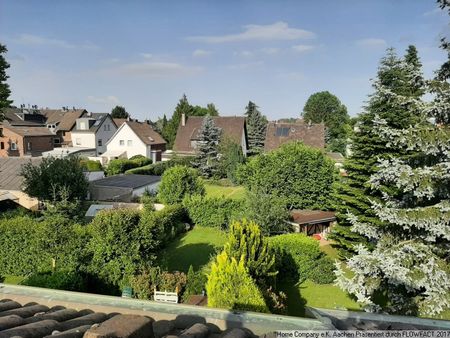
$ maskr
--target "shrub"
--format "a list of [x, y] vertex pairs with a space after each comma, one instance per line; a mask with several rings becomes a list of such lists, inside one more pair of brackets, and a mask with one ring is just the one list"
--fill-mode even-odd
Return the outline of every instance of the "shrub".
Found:
[[336, 277], [334, 272], [336, 268], [334, 263], [328, 256], [322, 256], [316, 263], [316, 264], [310, 272], [309, 277], [312, 281], [318, 284], [328, 284], [333, 283]]
[[151, 208], [144, 208], [140, 222], [141, 227], [147, 229], [153, 240], [155, 248], [160, 248], [166, 245], [171, 240], [181, 233], [186, 231], [186, 227], [185, 222], [187, 217], [184, 208], [180, 205], [170, 205], [159, 211], [155, 211]]
[[183, 294], [183, 301], [186, 302], [190, 296], [195, 295], [202, 294], [202, 292], [206, 290], [207, 276], [204, 271], [200, 270], [195, 272], [192, 265], [191, 265], [188, 271], [187, 278], [187, 282], [185, 290]]
[[286, 203], [289, 209], [294, 208], [305, 209], [309, 208], [313, 209], [317, 208], [321, 209], [330, 207], [332, 202], [332, 184], [336, 175], [336, 170], [334, 164], [322, 151], [308, 147], [299, 142], [291, 142], [283, 145], [278, 149], [266, 154], [259, 155], [250, 159], [245, 166], [239, 166], [237, 173], [237, 181], [243, 182], [248, 189], [255, 193], [275, 195], [286, 199]]
[[286, 206], [286, 200], [283, 198], [267, 194], [247, 192], [247, 196], [245, 212], [244, 213], [245, 217], [256, 222], [260, 227], [264, 235], [285, 233], [290, 231], [291, 226], [286, 222], [289, 218], [289, 212]]
[[235, 258], [230, 258], [225, 251], [216, 257], [216, 261], [212, 264], [210, 273], [207, 280], [206, 289], [208, 297], [208, 306], [233, 310], [238, 310], [264, 312], [269, 312], [263, 297], [257, 286], [249, 275], [242, 259], [238, 263]]
[[185, 274], [181, 272], [175, 272], [171, 273], [166, 271], [161, 271], [160, 267], [151, 267], [153, 268], [146, 269], [141, 273], [130, 278], [130, 284], [133, 289], [135, 297], [139, 299], [152, 299], [155, 288], [160, 291], [176, 292], [176, 289], [181, 296], [185, 288], [187, 279]]
[[101, 171], [104, 169], [99, 161], [84, 159], [80, 160], [81, 167], [86, 171], [90, 171], [88, 172], [95, 171]]
[[193, 194], [205, 195], [205, 190], [204, 185], [196, 170], [183, 166], [174, 166], [164, 172], [159, 188], [158, 198], [165, 204], [172, 204], [181, 203], [186, 195], [195, 195]]
[[148, 266], [154, 261], [157, 242], [153, 233], [152, 225], [145, 222], [140, 222], [140, 215], [138, 211], [123, 209], [111, 210], [101, 211], [88, 226], [91, 237], [89, 244], [89, 248], [92, 258], [88, 271], [97, 275], [106, 282], [118, 286], [127, 278], [134, 275], [139, 271]]
[[109, 176], [114, 175], [121, 174], [130, 169], [135, 168], [141, 167], [152, 163], [151, 159], [147, 158], [143, 156], [140, 156], [134, 159], [119, 159], [111, 160], [108, 165], [106, 171], [107, 175]]
[[249, 275], [261, 286], [265, 286], [269, 284], [267, 279], [276, 275], [278, 273], [275, 269], [275, 258], [260, 230], [259, 226], [254, 221], [247, 221], [245, 219], [239, 222], [235, 221], [230, 224], [230, 229], [228, 239], [224, 246], [224, 250], [229, 258], [233, 258], [237, 261], [242, 260], [245, 267], [248, 271]]
[[279, 275], [293, 278], [302, 281], [309, 278], [311, 272], [317, 263], [317, 260], [323, 256], [323, 254], [319, 247], [319, 242], [303, 234], [288, 234], [271, 237], [269, 239], [269, 245], [275, 253], [276, 261], [276, 266], [279, 271]]
[[194, 224], [206, 227], [216, 227], [224, 229], [227, 228], [231, 220], [238, 217], [243, 211], [243, 202], [222, 197], [209, 197], [197, 195], [188, 196], [182, 201], [193, 224]]
[[41, 287], [45, 288], [56, 289], [71, 291], [87, 291], [86, 287], [86, 283], [83, 277], [80, 273], [73, 271], [57, 271], [53, 272], [41, 272], [35, 273], [25, 279], [21, 284], [29, 286]]

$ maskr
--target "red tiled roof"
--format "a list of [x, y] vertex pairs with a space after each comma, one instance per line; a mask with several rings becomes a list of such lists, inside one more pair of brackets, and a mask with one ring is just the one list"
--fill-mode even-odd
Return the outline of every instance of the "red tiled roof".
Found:
[[[283, 144], [293, 141], [301, 141], [306, 145], [317, 148], [322, 149], [325, 147], [325, 128], [324, 124], [309, 124], [301, 122], [291, 123], [287, 123], [269, 122], [266, 130], [265, 147], [265, 151], [270, 151], [278, 148]], [[277, 128], [287, 128], [287, 135], [283, 134], [277, 134]]]
[[166, 142], [159, 133], [156, 132], [149, 124], [145, 123], [138, 122], [132, 121], [127, 121], [125, 122], [135, 133], [145, 144], [149, 145], [162, 144], [166, 144]]
[[335, 216], [335, 212], [330, 211], [312, 210], [301, 210], [293, 209], [290, 214], [293, 222], [299, 224], [312, 224], [329, 221], [328, 222], [336, 220]]
[[[186, 118], [185, 126], [179, 125], [173, 149], [174, 151], [183, 152], [195, 152], [194, 148], [191, 145], [191, 141], [196, 140], [198, 136], [198, 132], [202, 125], [204, 118], [205, 117], [191, 116]], [[222, 135], [229, 138], [239, 144], [241, 144], [242, 133], [245, 131], [245, 117], [229, 116], [222, 116], [220, 117], [212, 117], [216, 126], [222, 129]]]
[[47, 119], [47, 124], [52, 123], [59, 124], [57, 129], [64, 131], [69, 131], [73, 128], [76, 123], [76, 119], [80, 118], [87, 111], [84, 109], [69, 110], [67, 111], [60, 109], [42, 109], [41, 112]]

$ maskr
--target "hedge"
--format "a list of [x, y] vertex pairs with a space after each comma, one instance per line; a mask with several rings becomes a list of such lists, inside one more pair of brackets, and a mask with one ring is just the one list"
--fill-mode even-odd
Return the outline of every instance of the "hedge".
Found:
[[190, 166], [192, 159], [191, 157], [181, 157], [179, 158], [174, 158], [168, 161], [163, 161], [148, 165], [137, 168], [130, 169], [125, 172], [125, 174], [132, 174], [151, 175], [155, 175], [159, 176], [163, 174], [166, 170], [172, 167], [177, 165], [181, 165]]
[[137, 157], [139, 158], [131, 159], [119, 159], [111, 160], [108, 165], [106, 171], [106, 172], [108, 176], [120, 174], [125, 172], [130, 169], [144, 166], [148, 165], [152, 163], [152, 160], [148, 158], [144, 157]]
[[274, 252], [275, 253], [277, 269], [280, 277], [289, 277], [303, 281], [311, 277], [311, 272], [316, 265], [318, 260], [325, 254], [320, 250], [318, 241], [303, 234], [296, 233], [294, 234], [287, 234], [275, 236], [269, 238], [269, 245]]
[[181, 203], [186, 196], [197, 194], [202, 195], [206, 194], [203, 181], [199, 176], [198, 171], [192, 168], [177, 165], [165, 171], [161, 179], [161, 182], [159, 186], [158, 199], [165, 204], [174, 204]]
[[45, 288], [65, 290], [72, 291], [87, 291], [86, 281], [83, 275], [78, 272], [74, 271], [63, 271], [47, 272], [41, 272], [35, 273], [25, 279], [21, 284], [29, 286], [41, 287]]
[[84, 250], [86, 242], [86, 233], [83, 226], [70, 224], [66, 218], [50, 217], [44, 221], [26, 216], [20, 216], [13, 218], [0, 218], [0, 275], [12, 274], [13, 275], [23, 276], [42, 271], [49, 271], [52, 267], [52, 259], [54, 259], [57, 267], [64, 267], [68, 270], [73, 270], [78, 269], [85, 254]]
[[80, 163], [84, 170], [89, 171], [87, 172], [97, 171], [101, 171], [104, 169], [99, 161], [82, 159], [81, 161], [80, 159]]
[[222, 197], [209, 197], [198, 195], [191, 195], [193, 196], [188, 196], [183, 200], [183, 204], [186, 209], [192, 223], [198, 225], [206, 227], [215, 227], [223, 229], [226, 229], [231, 221], [238, 218], [242, 214], [244, 206], [244, 201], [234, 200]]

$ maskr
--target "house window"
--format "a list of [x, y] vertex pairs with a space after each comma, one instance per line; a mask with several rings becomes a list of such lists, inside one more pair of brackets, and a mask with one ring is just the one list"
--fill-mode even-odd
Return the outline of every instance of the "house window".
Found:
[[4, 135], [3, 134], [3, 128], [0, 128], [0, 136]]
[[27, 142], [27, 150], [30, 151], [32, 150], [32, 146], [31, 142]]
[[110, 131], [110, 125], [109, 124], [105, 124], [104, 127], [104, 131]]
[[55, 143], [53, 144], [60, 144], [60, 139], [58, 138], [54, 138], [53, 142]]
[[86, 128], [87, 130], [86, 125], [85, 121], [80, 121], [79, 126], [80, 126], [80, 130], [85, 130]]
[[62, 136], [66, 136], [66, 132], [64, 130], [62, 133]]
[[283, 127], [278, 127], [276, 130], [276, 136], [288, 136], [289, 130], [289, 128]]
[[130, 147], [132, 146], [132, 140], [127, 140], [127, 146]]
[[0, 142], [0, 149], [4, 149], [4, 142]]
[[13, 151], [17, 150], [17, 144], [15, 142], [11, 142], [11, 150], [13, 150]]
[[76, 145], [81, 145], [81, 138], [76, 138]]
[[124, 146], [125, 144], [124, 140], [120, 140], [119, 142], [120, 146]]
[[98, 141], [98, 145], [99, 147], [102, 146], [102, 139], [99, 139]]

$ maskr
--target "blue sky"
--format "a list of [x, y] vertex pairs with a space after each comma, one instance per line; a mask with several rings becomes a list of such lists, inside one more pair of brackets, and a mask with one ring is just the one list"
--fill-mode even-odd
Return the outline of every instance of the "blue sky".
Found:
[[438, 48], [440, 35], [449, 35], [448, 18], [431, 0], [386, 0], [250, 1], [115, 1], [111, 0], [81, 1], [41, 1], [0, 0], [0, 41], [8, 46], [9, 78], [14, 104], [36, 104], [43, 107], [77, 106], [96, 112], [109, 112], [116, 104], [123, 105], [134, 117], [155, 119], [163, 114], [171, 115], [180, 97], [185, 92], [191, 104], [205, 105], [212, 101], [223, 115], [242, 115], [248, 100], [254, 101], [269, 118], [298, 117], [309, 95], [326, 89], [338, 96], [352, 115], [357, 115], [371, 90], [370, 81], [375, 75], [379, 60], [387, 47], [395, 47], [401, 55], [409, 44], [416, 44], [427, 76], [445, 60], [446, 55]]

